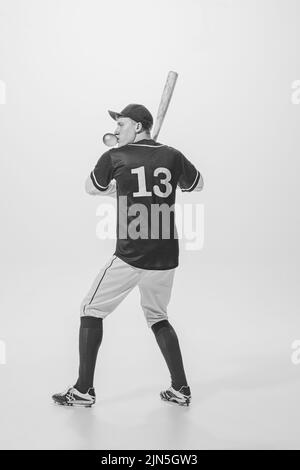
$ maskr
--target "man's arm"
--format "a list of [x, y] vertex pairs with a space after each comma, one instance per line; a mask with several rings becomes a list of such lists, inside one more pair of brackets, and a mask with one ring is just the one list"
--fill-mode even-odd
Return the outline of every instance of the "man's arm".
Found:
[[178, 181], [178, 185], [181, 189], [182, 193], [183, 192], [202, 191], [204, 184], [203, 178], [201, 174], [195, 167], [184, 155], [180, 153], [179, 158], [180, 171], [180, 175]]
[[116, 181], [117, 180], [113, 179], [114, 174], [114, 170], [111, 159], [109, 150], [101, 156], [96, 165], [94, 169], [90, 174], [86, 181], [85, 185], [85, 189], [88, 194], [93, 195], [103, 195], [116, 196]]
[[181, 187], [182, 192], [189, 192], [196, 191], [200, 191], [203, 189], [204, 183], [203, 178], [200, 172], [198, 171], [197, 171], [195, 179], [193, 183], [192, 183], [190, 187], [182, 188]]
[[101, 189], [96, 187], [92, 180], [91, 176], [89, 176], [86, 181], [85, 184], [85, 189], [88, 194], [93, 195], [99, 195], [115, 197], [116, 195], [116, 180], [112, 179], [108, 186], [105, 188]]
[[199, 180], [195, 188], [194, 187], [194, 191], [201, 191], [203, 189], [204, 185], [204, 181], [202, 176], [200, 172], [199, 175]]

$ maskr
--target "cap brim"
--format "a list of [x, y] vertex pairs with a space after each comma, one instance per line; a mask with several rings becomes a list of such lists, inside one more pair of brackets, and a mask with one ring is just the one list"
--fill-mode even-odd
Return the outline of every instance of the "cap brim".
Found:
[[122, 116], [122, 114], [109, 110], [108, 111], [109, 115], [113, 118], [112, 119], [116, 120], [115, 121]]

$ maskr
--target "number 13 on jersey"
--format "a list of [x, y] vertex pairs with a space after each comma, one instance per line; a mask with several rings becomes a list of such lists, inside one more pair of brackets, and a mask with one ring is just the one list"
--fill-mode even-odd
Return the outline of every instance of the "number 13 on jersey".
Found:
[[[170, 183], [171, 177], [171, 173], [169, 169], [163, 167], [159, 167], [154, 170], [154, 176], [156, 177], [162, 173], [165, 177], [160, 179], [160, 184], [165, 185], [165, 190], [163, 193], [158, 185], [153, 185], [153, 191], [156, 196], [167, 198], [171, 194], [172, 190], [172, 186]], [[152, 191], [147, 191], [146, 187], [145, 166], [138, 167], [140, 168], [131, 169], [131, 173], [137, 175], [138, 179], [138, 191], [133, 193], [133, 197], [141, 197], [152, 196]]]

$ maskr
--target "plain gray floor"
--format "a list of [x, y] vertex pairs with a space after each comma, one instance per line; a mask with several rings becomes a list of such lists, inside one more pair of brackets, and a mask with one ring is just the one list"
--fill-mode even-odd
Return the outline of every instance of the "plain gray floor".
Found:
[[[298, 426], [300, 417], [299, 404], [300, 381], [299, 367], [291, 363], [291, 344], [299, 331], [299, 320], [295, 317], [295, 323], [279, 314], [288, 295], [290, 302], [290, 315], [293, 310], [293, 287], [272, 290], [267, 270], [256, 273], [254, 284], [248, 269], [203, 266], [200, 271], [201, 285], [196, 277], [189, 279], [189, 286], [183, 294], [179, 287], [186, 277], [183, 269], [177, 272], [169, 313], [170, 319], [178, 334], [193, 395], [193, 401], [189, 409], [162, 402], [159, 397], [160, 388], [169, 385], [169, 376], [151, 331], [147, 328], [139, 307], [138, 290], [134, 291], [105, 323], [104, 336], [99, 355], [95, 383], [97, 395], [97, 405], [91, 409], [75, 409], [56, 406], [51, 402], [50, 394], [60, 391], [75, 380], [77, 368], [78, 315], [71, 300], [69, 308], [67, 299], [73, 289], [82, 290], [81, 280], [66, 274], [68, 270], [54, 273], [47, 268], [28, 271], [25, 285], [18, 284], [18, 297], [8, 296], [6, 306], [23, 307], [18, 316], [18, 325], [14, 324], [13, 316], [6, 315], [3, 331], [6, 337], [7, 363], [0, 366], [1, 382], [0, 414], [1, 418], [0, 449], [280, 449], [300, 448]], [[50, 286], [57, 294], [45, 302]], [[39, 278], [45, 278], [37, 290], [33, 283]], [[265, 277], [264, 290], [259, 289], [260, 281]], [[255, 287], [257, 295], [249, 297]], [[60, 299], [60, 310], [54, 307]]]

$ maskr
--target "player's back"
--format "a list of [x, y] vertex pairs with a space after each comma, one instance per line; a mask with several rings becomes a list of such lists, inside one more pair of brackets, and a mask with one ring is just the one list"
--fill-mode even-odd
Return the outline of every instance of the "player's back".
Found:
[[111, 149], [101, 157], [94, 171], [97, 180], [102, 176], [102, 182], [107, 184], [113, 177], [117, 183], [117, 199], [118, 203], [117, 214], [117, 244], [115, 254], [129, 264], [145, 269], [172, 269], [178, 265], [178, 256], [179, 252], [174, 210], [177, 184], [184, 191], [191, 191], [198, 183], [200, 174], [189, 160], [180, 152], [172, 147], [158, 143], [151, 139], [145, 139], [138, 142], [126, 145], [122, 147]]
[[180, 159], [179, 152], [171, 147], [157, 143], [151, 140], [144, 140], [139, 142], [127, 145], [110, 152], [115, 170], [113, 175], [117, 182], [118, 190], [118, 195], [126, 195], [131, 203], [140, 202], [146, 204], [157, 204], [165, 203], [170, 204], [174, 203], [177, 185], [180, 174]]

